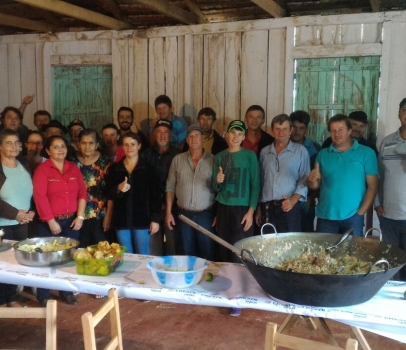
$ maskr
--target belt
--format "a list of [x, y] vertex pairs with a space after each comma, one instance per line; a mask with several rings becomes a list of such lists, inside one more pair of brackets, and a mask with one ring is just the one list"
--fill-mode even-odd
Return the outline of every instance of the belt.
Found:
[[264, 203], [265, 205], [272, 206], [281, 206], [283, 201], [285, 200], [283, 199], [279, 200], [272, 200]]
[[210, 206], [205, 209], [201, 210], [190, 210], [183, 208], [179, 206], [177, 207], [181, 210], [192, 213], [199, 213], [212, 209], [213, 205]]
[[74, 214], [73, 212], [72, 214], [68, 214], [56, 216], [55, 219], [60, 220], [65, 220], [71, 218]]

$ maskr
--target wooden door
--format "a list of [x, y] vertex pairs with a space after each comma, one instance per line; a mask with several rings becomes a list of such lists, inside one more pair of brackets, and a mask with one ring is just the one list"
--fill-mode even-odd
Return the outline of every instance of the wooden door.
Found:
[[369, 125], [364, 137], [375, 144], [377, 132], [378, 100], [380, 65], [380, 56], [368, 56], [366, 57], [354, 57], [311, 59], [299, 59], [295, 61], [295, 73], [294, 110], [307, 110], [311, 116], [311, 122], [309, 126], [309, 137], [321, 144], [329, 135], [326, 126], [330, 117], [339, 113], [347, 115], [356, 110], [363, 110], [368, 115]]
[[112, 102], [112, 70], [111, 66], [59, 66], [53, 68], [53, 84], [52, 93], [53, 118], [59, 120], [62, 124], [66, 126], [74, 119], [80, 119], [86, 127], [90, 127], [100, 132], [103, 125], [114, 121]]

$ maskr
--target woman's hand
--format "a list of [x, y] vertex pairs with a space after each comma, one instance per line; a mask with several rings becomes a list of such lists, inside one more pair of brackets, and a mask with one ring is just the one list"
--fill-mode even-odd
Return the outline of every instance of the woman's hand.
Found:
[[53, 235], [57, 235], [61, 233], [61, 231], [62, 231], [60, 226], [59, 223], [57, 223], [55, 219], [51, 219], [53, 220], [48, 221], [48, 223], [50, 230], [52, 234]]
[[128, 180], [126, 176], [125, 179], [122, 183], [121, 182], [118, 186], [118, 191], [121, 192], [126, 192], [132, 187], [130, 186], [132, 185], [128, 184]]
[[111, 225], [111, 216], [110, 216], [106, 214], [103, 220], [103, 228], [104, 232], [106, 232], [110, 229]]
[[77, 217], [73, 220], [73, 221], [71, 225], [69, 226], [73, 229], [71, 230], [80, 230], [83, 224], [83, 220]]
[[151, 235], [156, 234], [154, 233], [158, 232], [160, 226], [159, 223], [153, 222], [152, 223], [151, 221], [149, 230]]
[[23, 210], [19, 210], [17, 215], [15, 219], [17, 221], [21, 224], [26, 224], [31, 221], [32, 221], [35, 215], [35, 212], [31, 211]]

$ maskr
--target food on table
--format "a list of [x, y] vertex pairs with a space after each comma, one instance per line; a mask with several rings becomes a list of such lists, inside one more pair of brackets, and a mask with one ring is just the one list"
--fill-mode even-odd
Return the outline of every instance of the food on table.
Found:
[[[310, 247], [306, 247], [305, 252], [296, 258], [286, 260], [282, 263], [276, 265], [275, 268], [280, 270], [299, 273], [314, 274], [358, 274], [364, 274], [368, 272], [372, 265], [372, 262], [363, 261], [353, 256], [346, 254], [336, 259], [333, 258], [323, 250], [316, 254], [310, 252]], [[380, 271], [381, 267], [373, 266], [372, 272]]]
[[107, 241], [99, 242], [97, 246], [89, 246], [83, 250], [79, 250], [74, 254], [74, 258], [87, 259], [103, 259], [110, 258], [119, 253], [120, 253], [121, 249], [120, 245], [117, 243], [113, 243], [110, 245]]
[[29, 252], [33, 252], [37, 251], [42, 250], [42, 252], [51, 252], [63, 250], [68, 249], [75, 247], [76, 247], [77, 243], [76, 241], [69, 242], [69, 241], [65, 243], [59, 243], [56, 239], [51, 243], [43, 243], [29, 244], [25, 244], [19, 245], [17, 249], [21, 251]]
[[205, 275], [205, 281], [208, 282], [212, 282], [214, 277], [213, 278], [213, 274], [211, 272], [207, 272]]

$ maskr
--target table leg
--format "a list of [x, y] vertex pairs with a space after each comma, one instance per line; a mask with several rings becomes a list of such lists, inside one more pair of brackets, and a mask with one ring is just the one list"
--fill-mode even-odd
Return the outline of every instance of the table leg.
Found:
[[298, 315], [291, 314], [287, 316], [277, 331], [279, 333], [287, 333], [294, 325], [297, 321], [299, 317], [299, 315]]
[[356, 337], [359, 342], [360, 345], [363, 350], [371, 350], [371, 348], [369, 345], [362, 332], [359, 328], [351, 326], [352, 330]]
[[325, 318], [318, 317], [314, 317], [314, 322], [317, 324], [320, 331], [328, 344], [335, 346], [338, 346], [338, 344], [334, 338], [329, 328], [324, 319]]

